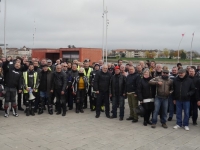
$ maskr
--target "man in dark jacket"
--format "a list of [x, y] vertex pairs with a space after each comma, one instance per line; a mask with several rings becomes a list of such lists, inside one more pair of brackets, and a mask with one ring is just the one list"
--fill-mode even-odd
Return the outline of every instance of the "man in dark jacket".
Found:
[[112, 114], [111, 119], [113, 118], [117, 118], [117, 105], [119, 101], [120, 114], [119, 116], [120, 116], [119, 120], [122, 121], [124, 116], [124, 99], [126, 92], [125, 88], [126, 82], [126, 77], [120, 74], [120, 68], [121, 67], [117, 66], [115, 68], [115, 75], [113, 75], [111, 79], [109, 93], [110, 93], [110, 97], [112, 97], [112, 108], [113, 116]]
[[169, 80], [169, 71], [167, 70], [163, 70], [162, 72], [162, 76], [159, 76], [150, 80], [149, 83], [149, 84], [154, 85], [156, 85], [157, 91], [157, 92], [154, 103], [155, 107], [153, 114], [152, 123], [152, 128], [156, 128], [157, 118], [160, 108], [162, 108], [161, 115], [161, 119], [162, 127], [164, 128], [168, 128], [168, 126], [166, 124], [167, 118], [168, 100], [169, 95], [172, 93], [173, 89], [173, 82], [170, 78]]
[[100, 114], [100, 110], [102, 102], [103, 99], [105, 103], [105, 113], [107, 118], [110, 118], [110, 113], [109, 115], [110, 111], [109, 113], [110, 110], [109, 105], [109, 87], [111, 76], [111, 75], [108, 71], [108, 67], [107, 65], [103, 65], [102, 68], [102, 70], [97, 73], [94, 79], [94, 91], [96, 91], [97, 96], [96, 113], [96, 118], [99, 118]]
[[39, 87], [40, 95], [39, 106], [39, 110], [38, 114], [42, 114], [43, 112], [43, 108], [45, 100], [46, 98], [47, 100], [48, 108], [48, 112], [51, 116], [53, 114], [53, 110], [51, 102], [51, 95], [50, 91], [52, 86], [52, 73], [49, 69], [47, 65], [43, 65], [42, 71], [40, 72], [39, 77], [40, 83]]
[[[178, 77], [174, 80], [173, 85], [174, 93], [173, 91], [173, 96], [174, 102], [176, 105], [176, 120], [177, 118], [176, 124], [174, 127], [174, 129], [177, 129], [183, 126], [187, 132], [189, 129], [188, 124], [189, 126], [189, 119], [190, 103], [190, 99], [192, 95], [193, 95], [195, 91], [195, 87], [193, 82], [192, 79], [188, 78], [186, 74], [186, 70], [184, 69], [179, 69], [178, 73]], [[184, 118], [182, 122], [182, 119], [182, 110], [184, 110]]]
[[56, 72], [53, 73], [52, 85], [52, 89], [51, 92], [55, 92], [56, 100], [57, 113], [56, 113], [57, 115], [61, 114], [61, 107], [62, 109], [62, 116], [65, 116], [66, 114], [66, 100], [64, 91], [65, 91], [67, 83], [66, 79], [66, 75], [62, 70], [61, 65], [57, 65], [56, 68]]
[[93, 91], [94, 81], [96, 74], [100, 69], [100, 67], [98, 63], [97, 62], [94, 66], [94, 70], [90, 73], [89, 82], [89, 83], [91, 87], [91, 111], [95, 111], [96, 109], [96, 94], [94, 90]]
[[72, 110], [73, 108], [73, 101], [74, 103], [76, 99], [76, 95], [73, 94], [73, 90], [71, 89], [73, 89], [72, 84], [74, 81], [74, 80], [78, 75], [78, 68], [77, 70], [78, 65], [74, 63], [73, 65], [72, 63], [72, 68], [70, 72], [69, 70], [68, 78], [68, 82], [67, 80], [68, 84], [67, 86], [68, 98], [67, 96], [69, 110]]
[[198, 107], [196, 101], [196, 95], [197, 89], [196, 91], [197, 87], [197, 81], [200, 79], [196, 76], [195, 75], [195, 70], [194, 68], [190, 68], [189, 71], [189, 78], [192, 79], [193, 83], [195, 86], [195, 93], [191, 96], [190, 103], [190, 116], [192, 116], [193, 125], [197, 125], [198, 111]]
[[129, 118], [125, 119], [128, 120], [132, 120], [133, 123], [138, 122], [138, 115], [133, 111], [138, 105], [137, 95], [136, 93], [138, 82], [140, 81], [140, 77], [139, 74], [136, 73], [135, 70], [134, 66], [130, 66], [129, 69], [129, 74], [126, 79], [126, 89], [128, 100], [130, 110], [130, 114]]
[[[11, 104], [13, 112], [13, 116], [18, 117], [18, 115], [16, 109], [17, 105], [16, 104], [16, 93], [18, 88], [18, 92], [21, 93], [22, 91], [22, 72], [20, 71], [20, 67], [21, 67], [20, 63], [15, 63], [14, 65], [14, 69], [10, 68], [9, 69], [6, 65], [4, 68], [5, 74], [6, 72], [5, 81], [5, 89], [6, 93], [5, 98], [5, 103], [4, 105], [5, 113], [4, 117], [8, 117], [9, 116], [9, 112], [8, 108], [9, 106], [9, 102], [11, 102]], [[8, 64], [10, 60], [10, 58], [7, 59]]]

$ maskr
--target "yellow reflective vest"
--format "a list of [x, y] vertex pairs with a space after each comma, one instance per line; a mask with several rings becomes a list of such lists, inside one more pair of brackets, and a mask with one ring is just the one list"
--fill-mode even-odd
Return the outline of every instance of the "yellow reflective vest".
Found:
[[[23, 72], [23, 76], [26, 88], [27, 86], [28, 88], [28, 76], [27, 71], [25, 72]], [[37, 72], [34, 72], [34, 87], [36, 91], [35, 92], [39, 91], [35, 88], [36, 86], [37, 79], [38, 73]], [[23, 92], [26, 93], [28, 93], [28, 91], [24, 88]]]

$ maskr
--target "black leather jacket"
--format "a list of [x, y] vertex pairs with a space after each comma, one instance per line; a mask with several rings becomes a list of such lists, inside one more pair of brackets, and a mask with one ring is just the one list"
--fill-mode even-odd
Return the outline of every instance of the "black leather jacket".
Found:
[[138, 75], [135, 71], [135, 73], [131, 74], [128, 75], [126, 79], [126, 90], [128, 93], [131, 92], [136, 92], [138, 83], [140, 81], [141, 77], [139, 75], [139, 73]]
[[[126, 94], [126, 77], [120, 74], [118, 75], [113, 75], [111, 78], [109, 93], [113, 95], [111, 96], [123, 96], [123, 94]], [[118, 92], [118, 95], [116, 95], [116, 88], [117, 84], [116, 86], [117, 82], [119, 84], [119, 88], [117, 92]]]
[[112, 75], [108, 72], [104, 73], [103, 71], [99, 71], [98, 73], [97, 71], [94, 81], [94, 91], [107, 92], [109, 92], [109, 87], [111, 76]]
[[173, 96], [173, 100], [188, 101], [189, 101], [191, 97], [195, 92], [195, 87], [193, 82], [192, 79], [188, 78], [190, 77], [185, 76], [184, 78], [180, 78], [180, 77], [175, 78], [174, 82], [173, 83], [173, 90], [174, 88]]
[[66, 74], [62, 71], [60, 72], [55, 72], [53, 73], [52, 86], [54, 90], [60, 90], [65, 91], [67, 83], [66, 76]]

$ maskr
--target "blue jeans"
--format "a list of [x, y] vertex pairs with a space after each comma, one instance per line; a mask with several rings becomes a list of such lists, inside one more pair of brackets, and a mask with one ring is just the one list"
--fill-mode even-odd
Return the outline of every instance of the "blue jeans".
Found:
[[[176, 100], [176, 121], [177, 119], [176, 124], [180, 126], [180, 127], [183, 126], [188, 126], [189, 124], [189, 117], [190, 105], [190, 101], [184, 101]], [[184, 118], [182, 122], [182, 119], [182, 110], [184, 110]]]
[[117, 104], [119, 103], [117, 103], [119, 100], [120, 114], [119, 116], [123, 118], [124, 116], [124, 97], [122, 96], [114, 96], [116, 97], [112, 97], [112, 104], [113, 116], [117, 117]]
[[47, 92], [40, 91], [40, 97], [44, 98], [48, 98], [49, 96]]
[[161, 122], [162, 124], [166, 124], [167, 115], [168, 103], [168, 98], [161, 98], [155, 97], [154, 106], [155, 106], [153, 114], [152, 123], [155, 124], [157, 123], [157, 118], [160, 108], [162, 108], [161, 111], [162, 109], [161, 115], [162, 119], [161, 117]]
[[172, 96], [170, 94], [169, 99], [169, 117], [173, 118], [174, 110], [174, 105]]

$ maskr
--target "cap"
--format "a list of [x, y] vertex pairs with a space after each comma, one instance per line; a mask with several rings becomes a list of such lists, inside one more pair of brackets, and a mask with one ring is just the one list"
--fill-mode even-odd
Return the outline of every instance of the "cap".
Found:
[[48, 67], [48, 65], [46, 64], [41, 67]]
[[48, 63], [52, 63], [52, 60], [48, 59], [47, 62]]
[[182, 66], [182, 64], [181, 63], [177, 63], [177, 66]]
[[186, 73], [186, 70], [184, 69], [180, 69], [179, 68], [178, 73], [183, 74], [181, 73]]
[[161, 72], [165, 73], [169, 73], [169, 70], [164, 70]]
[[95, 63], [94, 67], [99, 66], [99, 67], [101, 66], [97, 63]]
[[121, 69], [119, 68], [121, 67], [117, 66], [113, 69], [117, 70], [115, 69]]

